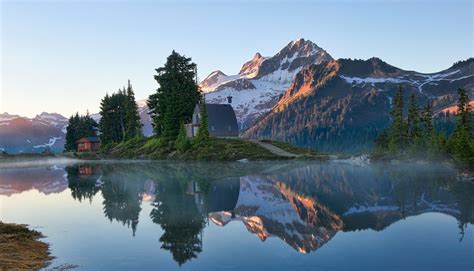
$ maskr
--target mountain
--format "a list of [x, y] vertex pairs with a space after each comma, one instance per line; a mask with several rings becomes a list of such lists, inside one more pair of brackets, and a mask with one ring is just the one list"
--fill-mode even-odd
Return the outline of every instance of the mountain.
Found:
[[416, 95], [419, 105], [423, 106], [428, 102], [432, 103], [434, 112], [439, 112], [446, 108], [455, 105], [457, 98], [457, 88], [467, 88], [470, 97], [474, 99], [474, 58], [459, 62], [447, 69], [436, 73], [426, 74], [413, 71], [406, 71], [391, 65], [377, 58], [372, 58], [367, 60], [342, 59], [326, 61], [305, 67], [296, 74], [289, 87], [283, 94], [274, 107], [243, 133], [243, 137], [250, 138], [270, 138], [291, 142], [299, 145], [310, 146], [325, 150], [348, 151], [355, 152], [369, 150], [378, 133], [389, 124], [393, 97], [399, 88], [402, 86], [406, 105], [411, 92]]
[[236, 113], [238, 121], [242, 130], [246, 129], [253, 123], [256, 118], [269, 111], [278, 101], [280, 97], [290, 85], [295, 75], [306, 66], [332, 60], [332, 57], [324, 50], [309, 40], [298, 39], [289, 43], [275, 55], [271, 57], [263, 57], [260, 53], [256, 53], [254, 57], [244, 64], [237, 75], [227, 75], [221, 71], [217, 70], [208, 75], [200, 84], [201, 89], [205, 94], [206, 101], [209, 103], [227, 103], [227, 97], [232, 95], [232, 105]]
[[[48, 113], [44, 112], [31, 118], [6, 113], [0, 114], [0, 151], [4, 150], [10, 153], [36, 153], [44, 151], [48, 147], [54, 152], [62, 152], [64, 147], [66, 130], [68, 123], [68, 119], [57, 113]], [[150, 136], [152, 133], [151, 119], [147, 113], [148, 109], [146, 104], [146, 100], [139, 100], [137, 103], [139, 109], [139, 113], [143, 127], [144, 136]], [[91, 115], [96, 121], [100, 121], [100, 114], [96, 113]]]
[[15, 115], [11, 115], [7, 113], [0, 114], [0, 150], [5, 150], [10, 153], [29, 152], [41, 152], [48, 147], [54, 152], [58, 152], [63, 150], [66, 127], [68, 123], [68, 119], [57, 113], [48, 113], [44, 112], [32, 118], [28, 118]]

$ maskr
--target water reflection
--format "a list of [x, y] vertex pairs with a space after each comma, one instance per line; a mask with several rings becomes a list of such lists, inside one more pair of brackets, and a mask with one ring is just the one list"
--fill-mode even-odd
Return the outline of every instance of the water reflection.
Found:
[[101, 194], [104, 216], [111, 221], [118, 222], [131, 229], [133, 236], [139, 229], [139, 218], [144, 202], [154, 207], [148, 216], [164, 230], [158, 240], [162, 249], [170, 252], [174, 260], [180, 265], [198, 256], [203, 250], [203, 231], [209, 222], [225, 228], [229, 223], [242, 223], [248, 231], [264, 241], [270, 237], [277, 237], [299, 252], [306, 253], [316, 250], [332, 239], [339, 231], [351, 231], [367, 229], [382, 231], [390, 225], [407, 217], [429, 212], [440, 212], [458, 219], [461, 242], [468, 223], [473, 223], [474, 214], [474, 184], [456, 181], [456, 171], [446, 166], [415, 165], [360, 167], [334, 163], [322, 164], [293, 163], [289, 164], [243, 164], [239, 163], [205, 164], [192, 163], [136, 164], [112, 164], [81, 164], [65, 167], [1, 170], [0, 175], [0, 193], [7, 196], [24, 191], [35, 189], [45, 194], [64, 191], [69, 188], [72, 198], [78, 201], [92, 202], [97, 194]]

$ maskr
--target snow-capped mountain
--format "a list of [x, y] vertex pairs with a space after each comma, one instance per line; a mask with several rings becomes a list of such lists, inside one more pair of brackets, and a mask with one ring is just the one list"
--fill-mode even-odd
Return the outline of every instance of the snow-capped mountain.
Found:
[[27, 152], [42, 152], [46, 147], [56, 152], [62, 151], [64, 143], [65, 133], [66, 132], [65, 128], [68, 123], [68, 119], [57, 113], [48, 113], [44, 112], [32, 118], [22, 117], [18, 115], [11, 115], [7, 113], [0, 114], [0, 151], [4, 150], [10, 153]]
[[332, 57], [324, 50], [309, 40], [299, 39], [291, 42], [287, 45], [275, 55], [271, 57], [263, 57], [260, 53], [256, 53], [254, 57], [243, 65], [238, 75], [227, 75], [218, 70], [213, 72], [206, 77], [200, 84], [201, 89], [205, 94], [206, 101], [210, 103], [227, 103], [227, 97], [232, 95], [232, 105], [236, 113], [241, 129], [244, 129], [250, 126], [256, 118], [269, 111], [278, 101], [281, 95], [286, 91], [296, 74], [304, 67], [313, 64], [318, 64], [324, 61], [332, 60]]
[[[51, 113], [43, 112], [33, 118], [29, 118], [6, 113], [0, 114], [0, 151], [6, 150], [9, 153], [22, 153], [41, 152], [48, 148], [55, 152], [62, 152], [64, 147], [66, 130], [68, 123], [68, 119], [60, 114], [56, 113]], [[152, 134], [151, 117], [147, 114], [148, 108], [146, 104], [146, 100], [139, 100], [137, 103], [143, 127], [144, 136], [149, 136]], [[100, 120], [100, 114], [90, 114], [97, 122]]]
[[457, 89], [462, 88], [467, 90], [470, 97], [474, 98], [474, 58], [459, 62], [447, 69], [436, 73], [426, 74], [413, 71], [407, 71], [393, 66], [377, 58], [365, 60], [337, 59], [307, 66], [297, 73], [289, 87], [274, 107], [254, 125], [244, 132], [244, 137], [253, 138], [270, 138], [287, 141], [304, 146], [310, 146], [325, 150], [352, 151], [356, 152], [365, 151], [371, 148], [375, 138], [381, 130], [387, 126], [390, 120], [390, 113], [393, 99], [398, 90], [402, 86], [405, 104], [408, 104], [408, 98], [412, 93], [416, 96], [419, 106], [424, 106], [428, 102], [432, 104], [434, 113], [457, 104]]

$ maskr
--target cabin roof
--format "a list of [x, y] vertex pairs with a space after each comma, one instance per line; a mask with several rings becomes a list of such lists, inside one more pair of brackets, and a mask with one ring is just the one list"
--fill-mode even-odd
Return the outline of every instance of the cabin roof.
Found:
[[[237, 125], [237, 121], [235, 113], [231, 105], [229, 104], [206, 104], [209, 125], [213, 125], [217, 127], [220, 126], [225, 126], [230, 124], [235, 125], [236, 132], [238, 129]], [[197, 104], [198, 110], [200, 110], [201, 104]]]
[[76, 143], [100, 143], [100, 139], [97, 137], [83, 137], [76, 141]]

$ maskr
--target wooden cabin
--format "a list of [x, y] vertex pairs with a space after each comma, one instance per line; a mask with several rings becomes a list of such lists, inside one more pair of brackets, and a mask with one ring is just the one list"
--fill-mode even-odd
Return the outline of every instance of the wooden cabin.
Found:
[[[239, 130], [236, 116], [234, 110], [230, 104], [205, 104], [207, 110], [208, 122], [208, 129], [210, 136], [215, 137], [239, 137]], [[188, 137], [192, 138], [196, 136], [197, 132], [200, 127], [201, 117], [201, 111], [203, 104], [197, 104], [194, 109], [192, 118], [192, 122], [186, 125], [186, 132]]]
[[100, 139], [97, 137], [84, 137], [76, 141], [77, 147], [77, 151], [80, 152], [93, 152], [97, 151], [100, 147]]

